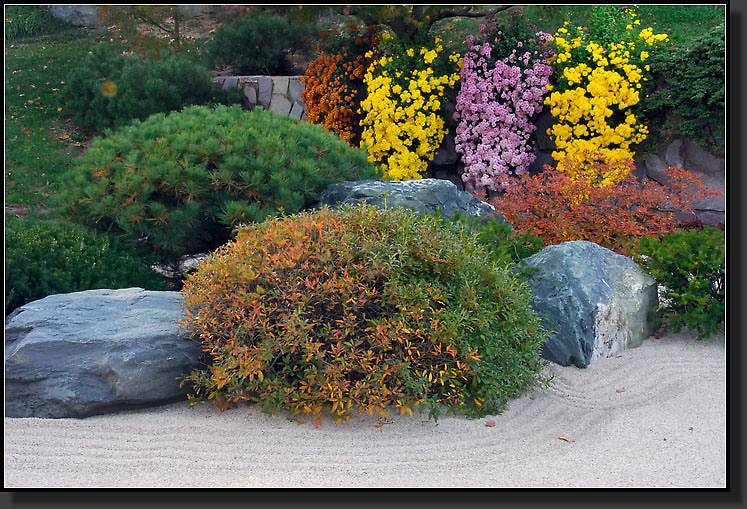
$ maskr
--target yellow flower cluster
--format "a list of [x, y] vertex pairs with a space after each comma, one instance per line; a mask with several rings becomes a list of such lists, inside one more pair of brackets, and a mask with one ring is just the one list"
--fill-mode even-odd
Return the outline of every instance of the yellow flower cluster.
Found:
[[[551, 62], [556, 67], [558, 82], [557, 87], [547, 86], [551, 93], [545, 100], [557, 122], [547, 131], [555, 140], [556, 149], [552, 154], [559, 171], [569, 171], [573, 168], [574, 178], [604, 186], [623, 180], [628, 169], [624, 162], [633, 156], [630, 146], [641, 142], [648, 136], [648, 129], [640, 120], [641, 115], [635, 110], [640, 100], [641, 83], [647, 80], [648, 65], [642, 65], [650, 54], [644, 50], [639, 51], [635, 39], [623, 36], [616, 42], [602, 44], [589, 40], [582, 27], [577, 27], [572, 36], [567, 21], [552, 38], [557, 51]], [[577, 169], [585, 166], [577, 163], [591, 153], [604, 155], [608, 163], [605, 174], [599, 171], [604, 165], [585, 165], [590, 169], [585, 173]], [[667, 38], [664, 34], [653, 34], [649, 27], [637, 34], [646, 49]], [[625, 31], [631, 31], [641, 22], [636, 19], [625, 25]], [[629, 10], [625, 12], [632, 18], [636, 15]]]
[[[418, 53], [417, 66], [413, 69], [400, 69], [398, 56], [386, 56], [374, 62], [368, 69], [364, 79], [369, 93], [361, 103], [361, 110], [366, 114], [360, 123], [363, 128], [361, 146], [367, 148], [370, 162], [380, 162], [384, 178], [396, 180], [409, 180], [422, 178], [447, 132], [441, 113], [445, 87], [454, 85], [459, 79], [458, 72], [437, 76], [430, 64], [436, 60], [443, 48], [437, 38], [435, 49], [422, 48], [417, 52], [413, 47], [404, 52], [411, 57]], [[453, 63], [459, 61], [459, 55], [453, 53], [448, 60]]]

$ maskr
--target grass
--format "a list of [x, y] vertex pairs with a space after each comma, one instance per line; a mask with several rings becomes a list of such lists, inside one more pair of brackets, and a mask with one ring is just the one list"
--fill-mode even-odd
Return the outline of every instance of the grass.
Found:
[[58, 20], [48, 11], [32, 5], [9, 5], [4, 8], [5, 20], [5, 34], [6, 38], [11, 40], [23, 37], [52, 33], [66, 29], [67, 25], [63, 22]]
[[47, 206], [62, 173], [71, 164], [74, 157], [81, 153], [88, 136], [69, 122], [66, 118], [68, 112], [62, 111], [59, 104], [58, 95], [67, 74], [72, 67], [93, 45], [108, 41], [104, 33], [75, 29], [38, 37], [19, 39], [6, 44], [5, 119], [5, 206], [10, 205], [27, 213], [52, 213]]
[[[97, 43], [123, 44], [110, 39], [111, 34], [106, 31], [70, 28], [51, 18], [37, 6], [7, 6], [6, 11], [6, 74], [5, 87], [6, 101], [5, 124], [5, 207], [18, 214], [54, 218], [55, 214], [49, 205], [61, 175], [84, 149], [91, 136], [70, 123], [67, 112], [60, 110], [58, 95], [67, 74], [74, 64]], [[643, 25], [653, 27], [655, 32], [667, 32], [673, 44], [686, 44], [688, 38], [725, 21], [725, 7], [721, 5], [640, 5], [639, 10]], [[573, 23], [583, 24], [589, 12], [589, 6], [559, 5], [532, 5], [522, 7], [527, 20], [546, 32], [554, 32], [567, 18]], [[481, 19], [460, 18], [441, 21], [434, 28], [434, 32], [442, 36], [448, 49], [464, 50], [464, 40], [469, 33], [477, 33]]]
[[[653, 28], [654, 33], [665, 33], [669, 35], [671, 41], [676, 44], [686, 40], [695, 33], [701, 33], [712, 26], [725, 23], [725, 7], [721, 5], [639, 5], [637, 10], [640, 16], [642, 26]], [[576, 25], [584, 26], [588, 18], [589, 7], [585, 5], [533, 5], [524, 7], [524, 14], [534, 22], [539, 29], [552, 34], [566, 19]]]

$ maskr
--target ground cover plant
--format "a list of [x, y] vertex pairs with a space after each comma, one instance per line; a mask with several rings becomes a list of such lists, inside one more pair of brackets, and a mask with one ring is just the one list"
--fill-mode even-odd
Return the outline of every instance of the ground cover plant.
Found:
[[156, 114], [143, 121], [136, 121], [95, 141], [85, 155], [79, 157], [66, 177], [59, 195], [60, 214], [70, 220], [121, 236], [131, 243], [147, 247], [164, 263], [173, 266], [185, 255], [209, 251], [224, 243], [238, 224], [260, 221], [281, 211], [293, 213], [311, 205], [328, 185], [334, 182], [374, 177], [377, 169], [366, 160], [365, 152], [348, 144], [319, 126], [297, 121], [259, 108], [249, 112], [236, 106], [219, 106], [195, 106], [167, 114]]
[[698, 338], [702, 339], [723, 329], [725, 322], [725, 280], [726, 276], [725, 257], [725, 232], [719, 228], [703, 226], [697, 228], [685, 229], [663, 235], [652, 235], [641, 238], [635, 247], [633, 253], [635, 261], [651, 274], [664, 289], [663, 296], [664, 305], [661, 313], [668, 326], [677, 333], [684, 327], [698, 331]]
[[106, 234], [93, 231], [81, 226], [56, 221], [15, 218], [12, 214], [5, 214], [5, 309], [6, 315], [19, 306], [53, 294], [104, 288], [117, 288], [140, 287], [151, 290], [166, 290], [166, 281], [162, 276], [150, 268], [147, 258], [122, 245]]
[[543, 363], [538, 351], [546, 336], [538, 316], [532, 311], [526, 286], [513, 276], [509, 266], [492, 264], [469, 229], [457, 229], [434, 217], [407, 211], [385, 210], [366, 205], [306, 212], [240, 228], [235, 240], [216, 251], [186, 282], [183, 290], [188, 313], [185, 326], [201, 343], [209, 358], [207, 369], [193, 372], [185, 378], [193, 403], [206, 400], [223, 409], [242, 402], [259, 403], [268, 411], [286, 410], [297, 416], [309, 416], [317, 424], [325, 414], [339, 422], [366, 413], [386, 418], [391, 407], [408, 415], [421, 405], [428, 408], [430, 417], [437, 419], [442, 409], [475, 417], [498, 412], [511, 397], [539, 384]]

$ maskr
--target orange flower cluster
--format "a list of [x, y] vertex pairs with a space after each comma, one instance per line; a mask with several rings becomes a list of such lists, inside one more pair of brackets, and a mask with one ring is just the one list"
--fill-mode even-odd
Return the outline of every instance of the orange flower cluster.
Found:
[[322, 42], [316, 48], [321, 54], [310, 63], [302, 80], [305, 85], [302, 97], [306, 106], [307, 122], [322, 125], [354, 146], [358, 146], [360, 120], [356, 112], [364, 91], [363, 78], [368, 67], [374, 57], [366, 58], [365, 53], [378, 45], [379, 26], [360, 27], [355, 25], [350, 25], [340, 34], [335, 30], [322, 34]]

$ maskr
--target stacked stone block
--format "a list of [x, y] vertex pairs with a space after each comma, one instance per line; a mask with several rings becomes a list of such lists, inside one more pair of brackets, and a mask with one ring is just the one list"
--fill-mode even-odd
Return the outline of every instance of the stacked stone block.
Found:
[[306, 113], [301, 94], [305, 86], [301, 81], [301, 76], [220, 76], [213, 79], [225, 89], [237, 88], [243, 92], [244, 99], [243, 103], [245, 108], [252, 109], [258, 105], [268, 110], [302, 120], [306, 120]]

